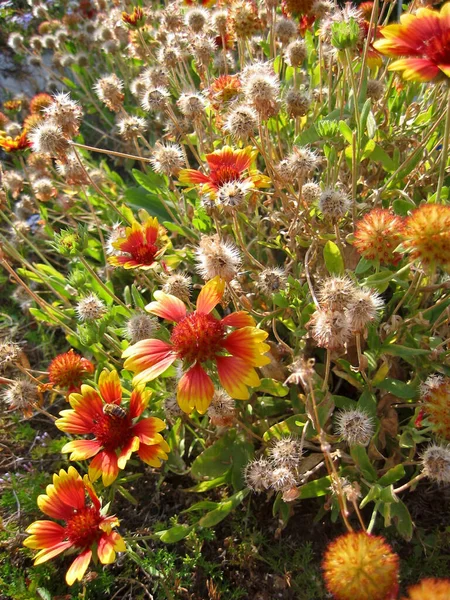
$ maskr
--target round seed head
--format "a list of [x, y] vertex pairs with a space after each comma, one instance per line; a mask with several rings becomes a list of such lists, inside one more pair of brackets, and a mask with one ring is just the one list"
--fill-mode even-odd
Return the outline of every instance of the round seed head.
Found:
[[442, 484], [446, 484], [450, 483], [450, 446], [448, 446], [433, 444], [426, 449], [422, 455], [421, 460], [423, 467], [423, 471], [428, 478]]
[[343, 438], [349, 445], [356, 445], [367, 446], [372, 438], [374, 431], [374, 426], [373, 419], [365, 412], [358, 409], [352, 409], [348, 410], [343, 410], [339, 412], [336, 418], [336, 430], [339, 436]]

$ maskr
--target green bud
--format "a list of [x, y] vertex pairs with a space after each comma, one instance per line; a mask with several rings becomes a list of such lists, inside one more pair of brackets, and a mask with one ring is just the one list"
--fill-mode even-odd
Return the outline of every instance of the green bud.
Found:
[[87, 246], [88, 240], [87, 230], [85, 226], [79, 225], [77, 231], [69, 229], [61, 230], [60, 234], [55, 234], [55, 238], [52, 245], [58, 252], [64, 256], [75, 256], [80, 255]]
[[343, 50], [356, 47], [359, 41], [360, 35], [360, 28], [358, 22], [351, 16], [347, 22], [337, 22], [332, 24], [331, 30], [332, 32], [331, 43], [337, 50]]

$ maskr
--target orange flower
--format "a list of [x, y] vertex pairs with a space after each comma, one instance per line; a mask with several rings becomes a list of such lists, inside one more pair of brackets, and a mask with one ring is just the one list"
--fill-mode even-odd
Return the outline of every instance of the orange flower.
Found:
[[22, 110], [23, 102], [21, 99], [12, 99], [14, 100], [10, 100], [3, 103], [3, 108], [8, 111], [15, 112]]
[[436, 435], [450, 441], [450, 378], [441, 376], [430, 376], [421, 387], [422, 391], [422, 401], [424, 405], [424, 411], [427, 415], [433, 431]]
[[241, 83], [239, 77], [236, 75], [221, 75], [213, 80], [208, 90], [208, 96], [214, 109], [219, 110], [224, 104], [229, 102], [238, 95], [241, 89]]
[[402, 255], [395, 250], [402, 240], [401, 234], [403, 226], [403, 220], [386, 209], [375, 208], [368, 212], [361, 220], [356, 223], [355, 238], [353, 244], [361, 255], [368, 260], [373, 260], [385, 264], [396, 264], [401, 259]]
[[405, 226], [403, 233], [404, 239], [404, 246], [411, 251], [412, 258], [420, 260], [423, 265], [434, 267], [433, 266], [439, 265], [446, 269], [450, 268], [450, 206], [434, 204], [422, 204], [419, 208], [415, 209], [410, 216], [406, 219]]
[[413, 586], [408, 589], [408, 597], [402, 600], [448, 600], [450, 597], [450, 579], [434, 579], [428, 578], [421, 581], [416, 585]]
[[150, 392], [145, 392], [142, 387], [133, 389], [127, 410], [122, 405], [122, 390], [117, 371], [110, 372], [105, 369], [100, 375], [98, 387], [99, 392], [87, 385], [82, 385], [80, 394], [72, 393], [69, 398], [72, 409], [61, 411], [61, 418], [54, 423], [60, 430], [73, 434], [93, 435], [94, 439], [69, 441], [62, 449], [63, 453], [71, 453], [70, 460], [84, 460], [94, 457], [89, 466], [89, 477], [93, 482], [102, 475], [103, 485], [108, 486], [117, 478], [120, 469], [124, 469], [132, 453], [136, 451], [143, 462], [158, 468], [168, 457], [169, 446], [158, 432], [165, 429], [165, 423], [160, 419], [153, 417], [145, 418], [133, 423], [134, 420], [141, 416], [148, 404]]
[[43, 115], [42, 115], [38, 113], [28, 115], [24, 120], [23, 125], [23, 132], [26, 133], [30, 132], [33, 129], [43, 121]]
[[[225, 184], [237, 182], [243, 184], [249, 189], [269, 186], [269, 179], [265, 176], [255, 170], [249, 169], [257, 154], [250, 146], [240, 150], [233, 150], [230, 146], [225, 146], [221, 149], [205, 156], [209, 169], [209, 175], [206, 175], [197, 170], [191, 169], [184, 169], [180, 171], [179, 180], [182, 184], [186, 184], [191, 185], [200, 184], [201, 192], [215, 198], [219, 189]], [[244, 177], [246, 170], [248, 174]]]
[[68, 394], [80, 391], [82, 381], [87, 374], [94, 372], [94, 366], [89, 360], [74, 352], [72, 348], [68, 352], [60, 354], [53, 359], [48, 367], [49, 379], [52, 385], [68, 389]]
[[[47, 486], [46, 493], [38, 497], [37, 503], [43, 513], [53, 518], [64, 522], [64, 525], [48, 520], [40, 520], [33, 523], [25, 530], [31, 535], [22, 543], [27, 547], [39, 551], [33, 564], [38, 565], [57, 556], [70, 548], [78, 551], [78, 555], [69, 568], [66, 574], [66, 581], [68, 585], [82, 579], [93, 556], [99, 559], [102, 564], [110, 564], [115, 561], [116, 552], [124, 552], [126, 548], [123, 538], [112, 529], [120, 524], [116, 516], [106, 516], [101, 508], [101, 503], [86, 474], [83, 480], [75, 468], [69, 467], [67, 472], [63, 470], [53, 476], [53, 483]], [[86, 503], [86, 492], [89, 498]]]
[[334, 540], [328, 547], [325, 553], [322, 567], [327, 588], [336, 600], [393, 600], [397, 597], [398, 585], [399, 559], [386, 542], [383, 537], [370, 535], [364, 532], [352, 532], [341, 536]]
[[154, 267], [157, 259], [161, 257], [167, 246], [167, 239], [165, 235], [165, 229], [159, 225], [157, 218], [150, 217], [145, 211], [141, 211], [142, 224], [133, 219], [132, 226], [126, 228], [125, 237], [119, 238], [111, 245], [121, 252], [108, 258], [110, 264], [128, 269], [138, 268], [147, 269]]
[[22, 133], [14, 138], [11, 137], [4, 134], [0, 133], [0, 147], [6, 152], [17, 152], [26, 150], [31, 147], [31, 142], [28, 140], [26, 131], [22, 131]]
[[31, 114], [36, 114], [40, 115], [45, 109], [53, 103], [53, 97], [46, 93], [39, 93], [34, 96], [31, 100], [29, 106]]
[[133, 11], [129, 14], [125, 12], [122, 12], [122, 21], [127, 25], [132, 28], [138, 28], [142, 27], [145, 23], [145, 17], [144, 13], [142, 9], [138, 7], [134, 7]]
[[[263, 355], [271, 348], [263, 342], [269, 334], [256, 328], [253, 318], [245, 311], [233, 313], [220, 320], [210, 314], [223, 297], [225, 282], [219, 277], [215, 277], [204, 286], [198, 297], [195, 312], [187, 313], [185, 304], [175, 296], [158, 291], [154, 295], [156, 301], [150, 303], [146, 308], [149, 312], [166, 320], [175, 322], [169, 343], [156, 339], [149, 339], [138, 342], [127, 349], [122, 356], [127, 359], [123, 366], [137, 374], [133, 380], [136, 385], [153, 380], [165, 371], [177, 359], [183, 360], [185, 372], [178, 384], [177, 398], [182, 411], [190, 413], [196, 408], [200, 414], [204, 414], [211, 402], [214, 392], [214, 385], [204, 366], [209, 370], [215, 365], [222, 387], [235, 399], [249, 399], [248, 386], [256, 387], [261, 383], [254, 368], [268, 364], [270, 359]], [[227, 334], [227, 327], [236, 328], [233, 332]]]
[[381, 31], [384, 38], [375, 42], [374, 47], [382, 53], [392, 57], [405, 57], [396, 60], [389, 66], [389, 70], [399, 71], [403, 72], [403, 78], [407, 80], [426, 82], [434, 79], [441, 80], [450, 77], [450, 1], [441, 8], [440, 12], [426, 8], [419, 8], [415, 14], [405, 13], [400, 17], [400, 23], [386, 26]]

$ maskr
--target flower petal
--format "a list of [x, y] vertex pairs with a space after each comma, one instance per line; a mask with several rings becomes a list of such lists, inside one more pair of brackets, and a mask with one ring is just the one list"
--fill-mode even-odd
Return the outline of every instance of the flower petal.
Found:
[[67, 472], [61, 469], [58, 474], [54, 474], [53, 479], [53, 483], [55, 491], [61, 501], [68, 506], [78, 510], [79, 509], [85, 506], [85, 488], [81, 477], [74, 467], [70, 466]]
[[125, 446], [122, 447], [119, 455], [117, 460], [118, 468], [123, 470], [132, 453], [138, 450], [140, 443], [139, 437], [132, 437]]
[[118, 373], [116, 370], [110, 372], [105, 368], [100, 375], [98, 386], [100, 393], [106, 404], [115, 404], [120, 405], [122, 400], [122, 390]]
[[163, 439], [160, 444], [156, 444], [152, 445], [141, 444], [138, 451], [139, 456], [143, 462], [158, 469], [161, 465], [163, 460], [167, 460], [168, 458], [167, 452], [171, 451], [168, 445]]
[[260, 384], [260, 380], [255, 370], [245, 361], [237, 357], [232, 356], [230, 357], [216, 357], [219, 378], [222, 385], [232, 398], [246, 400], [250, 395], [247, 386], [256, 387]]
[[182, 169], [179, 174], [179, 182], [183, 184], [188, 184], [193, 185], [198, 183], [200, 184], [209, 182], [209, 177], [201, 173], [200, 171], [192, 169]]
[[90, 481], [96, 481], [101, 475], [103, 484], [106, 487], [112, 484], [118, 476], [119, 469], [115, 452], [103, 450], [97, 454], [91, 462], [88, 470]]
[[236, 330], [229, 334], [223, 342], [223, 347], [231, 354], [242, 359], [247, 362], [249, 366], [262, 366], [271, 362], [269, 357], [263, 355], [270, 350], [270, 346], [261, 342], [268, 337], [267, 332], [258, 329], [254, 327], [245, 327]]
[[65, 551], [67, 549], [73, 546], [72, 542], [68, 541], [64, 541], [50, 548], [43, 549], [35, 556], [34, 561], [34, 565], [38, 565], [43, 563], [51, 559]]
[[97, 454], [101, 447], [101, 443], [96, 440], [72, 440], [66, 444], [61, 450], [61, 453], [71, 453], [70, 460], [73, 461], [86, 460]]
[[23, 545], [29, 548], [35, 549], [39, 549], [52, 547], [62, 542], [66, 536], [66, 531], [61, 525], [53, 521], [43, 520], [38, 520], [31, 524], [25, 531], [31, 535], [26, 539], [24, 540]]
[[91, 559], [92, 555], [92, 551], [88, 549], [83, 552], [73, 561], [66, 574], [66, 582], [70, 587], [77, 580], [81, 581], [87, 569]]
[[388, 68], [392, 71], [403, 71], [402, 75], [405, 80], [425, 82], [430, 81], [436, 77], [440, 72], [438, 66], [428, 59], [422, 58], [406, 58], [394, 61]]
[[138, 373], [133, 380], [133, 385], [138, 386], [157, 377], [162, 373], [177, 359], [177, 355], [173, 351], [172, 346], [160, 340], [154, 339], [149, 339], [137, 343], [125, 350], [122, 356], [123, 358], [128, 357], [124, 363], [124, 368]]
[[196, 312], [204, 314], [209, 314], [221, 300], [223, 296], [225, 288], [225, 281], [218, 276], [216, 276], [204, 285], [197, 299]]
[[162, 436], [158, 432], [166, 429], [166, 424], [161, 419], [154, 417], [150, 417], [141, 420], [133, 426], [132, 431], [133, 435], [137, 435], [141, 443], [148, 444], [153, 444], [161, 442]]
[[37, 504], [40, 510], [45, 514], [53, 518], [61, 520], [66, 520], [72, 516], [74, 512], [73, 507], [67, 505], [59, 498], [54, 485], [51, 484], [46, 487], [46, 494], [39, 495], [37, 499]]
[[178, 384], [177, 393], [178, 404], [183, 411], [189, 414], [196, 408], [200, 414], [204, 414], [211, 402], [214, 392], [214, 386], [210, 378], [198, 362], [183, 375]]
[[226, 326], [234, 327], [238, 328], [250, 326], [255, 326], [255, 322], [252, 316], [248, 312], [244, 311], [237, 311], [228, 315], [222, 319], [222, 323]]
[[132, 392], [130, 399], [129, 406], [129, 416], [131, 420], [139, 416], [143, 413], [149, 402], [152, 393], [150, 390], [146, 391], [142, 388], [135, 388]]
[[170, 294], [166, 294], [159, 290], [154, 293], [154, 297], [157, 300], [150, 303], [145, 307], [147, 311], [153, 314], [169, 321], [180, 322], [186, 315], [186, 306], [180, 299]]
[[60, 411], [61, 418], [58, 419], [54, 422], [57, 428], [67, 433], [78, 434], [88, 434], [92, 432], [93, 423], [93, 419], [87, 419], [85, 415], [81, 415], [73, 409]]
[[114, 531], [107, 535], [103, 535], [100, 539], [98, 543], [97, 552], [99, 559], [102, 564], [110, 564], [114, 562], [116, 555], [116, 551], [122, 552], [126, 551], [126, 547], [125, 543], [123, 539], [117, 532]]

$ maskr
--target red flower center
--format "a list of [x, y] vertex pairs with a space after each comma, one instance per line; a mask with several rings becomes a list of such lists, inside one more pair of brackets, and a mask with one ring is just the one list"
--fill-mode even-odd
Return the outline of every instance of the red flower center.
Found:
[[225, 165], [219, 167], [213, 171], [210, 175], [212, 181], [218, 186], [220, 186], [226, 183], [239, 180], [242, 172], [236, 166], [232, 165]]
[[171, 341], [180, 358], [185, 359], [191, 362], [197, 361], [202, 362], [213, 359], [223, 348], [222, 344], [224, 337], [224, 326], [219, 320], [208, 314], [194, 312], [188, 315], [174, 327], [171, 337]]
[[418, 51], [426, 56], [436, 64], [441, 64], [448, 65], [450, 62], [450, 31], [442, 32], [440, 36], [436, 35], [429, 39], [419, 41]]
[[94, 422], [93, 433], [95, 437], [105, 450], [113, 451], [126, 445], [130, 438], [131, 421], [128, 414], [124, 417], [107, 414], [100, 414]]
[[155, 255], [157, 254], [158, 250], [157, 246], [153, 244], [144, 244], [131, 250], [130, 253], [135, 261], [141, 264], [146, 265], [152, 265], [155, 260]]
[[89, 548], [94, 542], [98, 540], [102, 533], [99, 529], [99, 525], [102, 520], [99, 510], [92, 506], [93, 507], [83, 507], [71, 517], [68, 520], [65, 527], [68, 538], [73, 544], [75, 546], [79, 548]]

